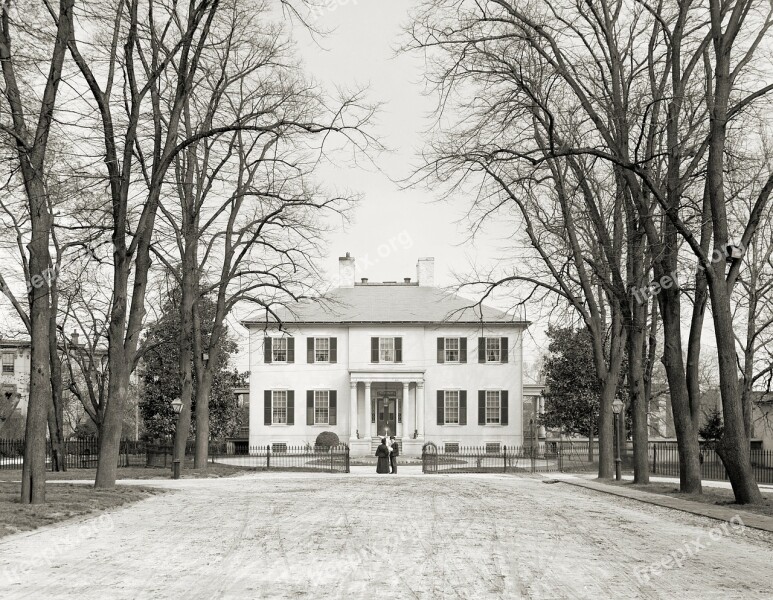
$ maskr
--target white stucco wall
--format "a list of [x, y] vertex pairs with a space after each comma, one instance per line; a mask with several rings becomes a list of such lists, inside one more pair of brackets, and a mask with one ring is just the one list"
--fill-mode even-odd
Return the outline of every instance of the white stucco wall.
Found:
[[[497, 442], [510, 446], [522, 444], [522, 342], [523, 328], [510, 326], [489, 328], [474, 327], [398, 325], [380, 326], [370, 325], [353, 327], [344, 326], [310, 327], [288, 330], [286, 334], [295, 337], [295, 362], [291, 364], [264, 363], [264, 329], [254, 327], [250, 331], [250, 447], [263, 446], [276, 442], [283, 442], [294, 447], [313, 442], [320, 431], [335, 430], [342, 442], [350, 442], [350, 371], [379, 373], [424, 372], [424, 440], [438, 443], [455, 442], [465, 446]], [[264, 425], [264, 390], [291, 389], [295, 391], [295, 425]], [[337, 425], [306, 425], [306, 390], [333, 389], [337, 391]], [[438, 425], [436, 415], [436, 391], [446, 389], [467, 390], [467, 425]], [[487, 389], [508, 390], [508, 425], [478, 425], [478, 391]], [[398, 336], [403, 338], [402, 364], [370, 363], [370, 340], [372, 336]], [[337, 337], [337, 356], [336, 364], [307, 364], [306, 359], [306, 341], [308, 337]], [[467, 362], [462, 364], [437, 364], [437, 337], [467, 337]], [[479, 364], [477, 354], [478, 337], [508, 337], [508, 363]], [[361, 383], [358, 390], [358, 422], [356, 428], [364, 439], [370, 432], [370, 407], [365, 407], [365, 392]], [[416, 398], [416, 386], [411, 386], [408, 399], [403, 405], [403, 438], [411, 436]], [[269, 331], [268, 336], [281, 335], [276, 331]]]

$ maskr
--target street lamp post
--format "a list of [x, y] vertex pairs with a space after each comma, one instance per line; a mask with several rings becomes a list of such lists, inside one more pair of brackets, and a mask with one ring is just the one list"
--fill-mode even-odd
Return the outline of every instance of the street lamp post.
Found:
[[615, 454], [615, 477], [617, 481], [621, 481], [621, 446], [620, 433], [621, 429], [620, 424], [620, 417], [623, 407], [623, 402], [618, 398], [612, 402], [612, 408], [614, 415]]
[[[175, 436], [177, 435], [179, 426], [179, 418], [183, 407], [183, 403], [179, 397], [176, 397], [172, 402], [172, 408], [176, 416], [175, 431]], [[180, 479], [180, 472], [181, 462], [179, 458], [173, 458], [173, 479]], [[174, 446], [174, 440], [173, 442], [173, 448]]]

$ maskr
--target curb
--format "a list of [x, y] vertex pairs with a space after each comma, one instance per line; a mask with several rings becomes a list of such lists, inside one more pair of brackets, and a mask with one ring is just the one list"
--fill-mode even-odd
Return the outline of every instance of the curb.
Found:
[[565, 478], [554, 478], [559, 482], [595, 491], [675, 510], [720, 521], [730, 522], [733, 517], [741, 516], [744, 526], [764, 531], [773, 534], [773, 517], [742, 510], [731, 509], [713, 505], [706, 505], [701, 503], [683, 499], [666, 497], [658, 494], [636, 490], [624, 490], [594, 482]]

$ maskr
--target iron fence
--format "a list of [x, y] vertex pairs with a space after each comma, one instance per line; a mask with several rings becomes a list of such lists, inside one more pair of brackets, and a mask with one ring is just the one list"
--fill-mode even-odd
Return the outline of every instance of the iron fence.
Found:
[[214, 453], [210, 455], [210, 462], [252, 469], [267, 470], [298, 471], [322, 471], [336, 473], [350, 473], [350, 451], [348, 445], [343, 444], [329, 448], [308, 446], [290, 447], [283, 445], [249, 447], [247, 454], [236, 454]]
[[[649, 460], [652, 474], [668, 477], [679, 477], [680, 472], [678, 448], [672, 444], [665, 444], [651, 443], [649, 447]], [[750, 455], [753, 473], [758, 483], [769, 484], [773, 483], [773, 450], [750, 449]], [[727, 481], [728, 477], [724, 466], [720, 458], [714, 449], [703, 446], [700, 451], [701, 471], [702, 479], [711, 480]]]
[[439, 473], [467, 473], [518, 472], [541, 473], [587, 468], [588, 464], [584, 458], [559, 443], [518, 446], [500, 446], [496, 445], [461, 447], [456, 445], [439, 449], [436, 444], [429, 442], [422, 448], [422, 469], [424, 473], [434, 474]]
[[[56, 466], [57, 459], [61, 461], [60, 468], [71, 469], [96, 468], [98, 459], [98, 441], [96, 437], [71, 439], [64, 442], [61, 457], [56, 457], [52, 444], [48, 441], [46, 445], [46, 465], [53, 470]], [[0, 439], [0, 470], [21, 470], [23, 466], [24, 440], [8, 440]], [[118, 467], [145, 466], [146, 456], [145, 441], [121, 440], [119, 450]]]

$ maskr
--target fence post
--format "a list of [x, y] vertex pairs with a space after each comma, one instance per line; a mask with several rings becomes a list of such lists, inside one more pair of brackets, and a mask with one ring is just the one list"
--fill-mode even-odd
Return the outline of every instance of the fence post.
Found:
[[335, 450], [333, 446], [331, 446], [330, 449], [330, 472], [333, 473], [334, 471], [334, 462]]
[[350, 449], [348, 445], [346, 447], [345, 453], [346, 469], [345, 473], [350, 473]]
[[657, 444], [653, 444], [653, 464], [652, 473], [655, 474], [657, 473]]
[[270, 462], [271, 446], [267, 444], [266, 468], [266, 470], [270, 470]]
[[559, 440], [559, 443], [557, 444], [558, 466], [558, 470], [559, 472], [563, 472], [563, 459], [562, 448], [562, 444]]
[[506, 473], [507, 471], [507, 449], [506, 445], [503, 445], [503, 472]]

